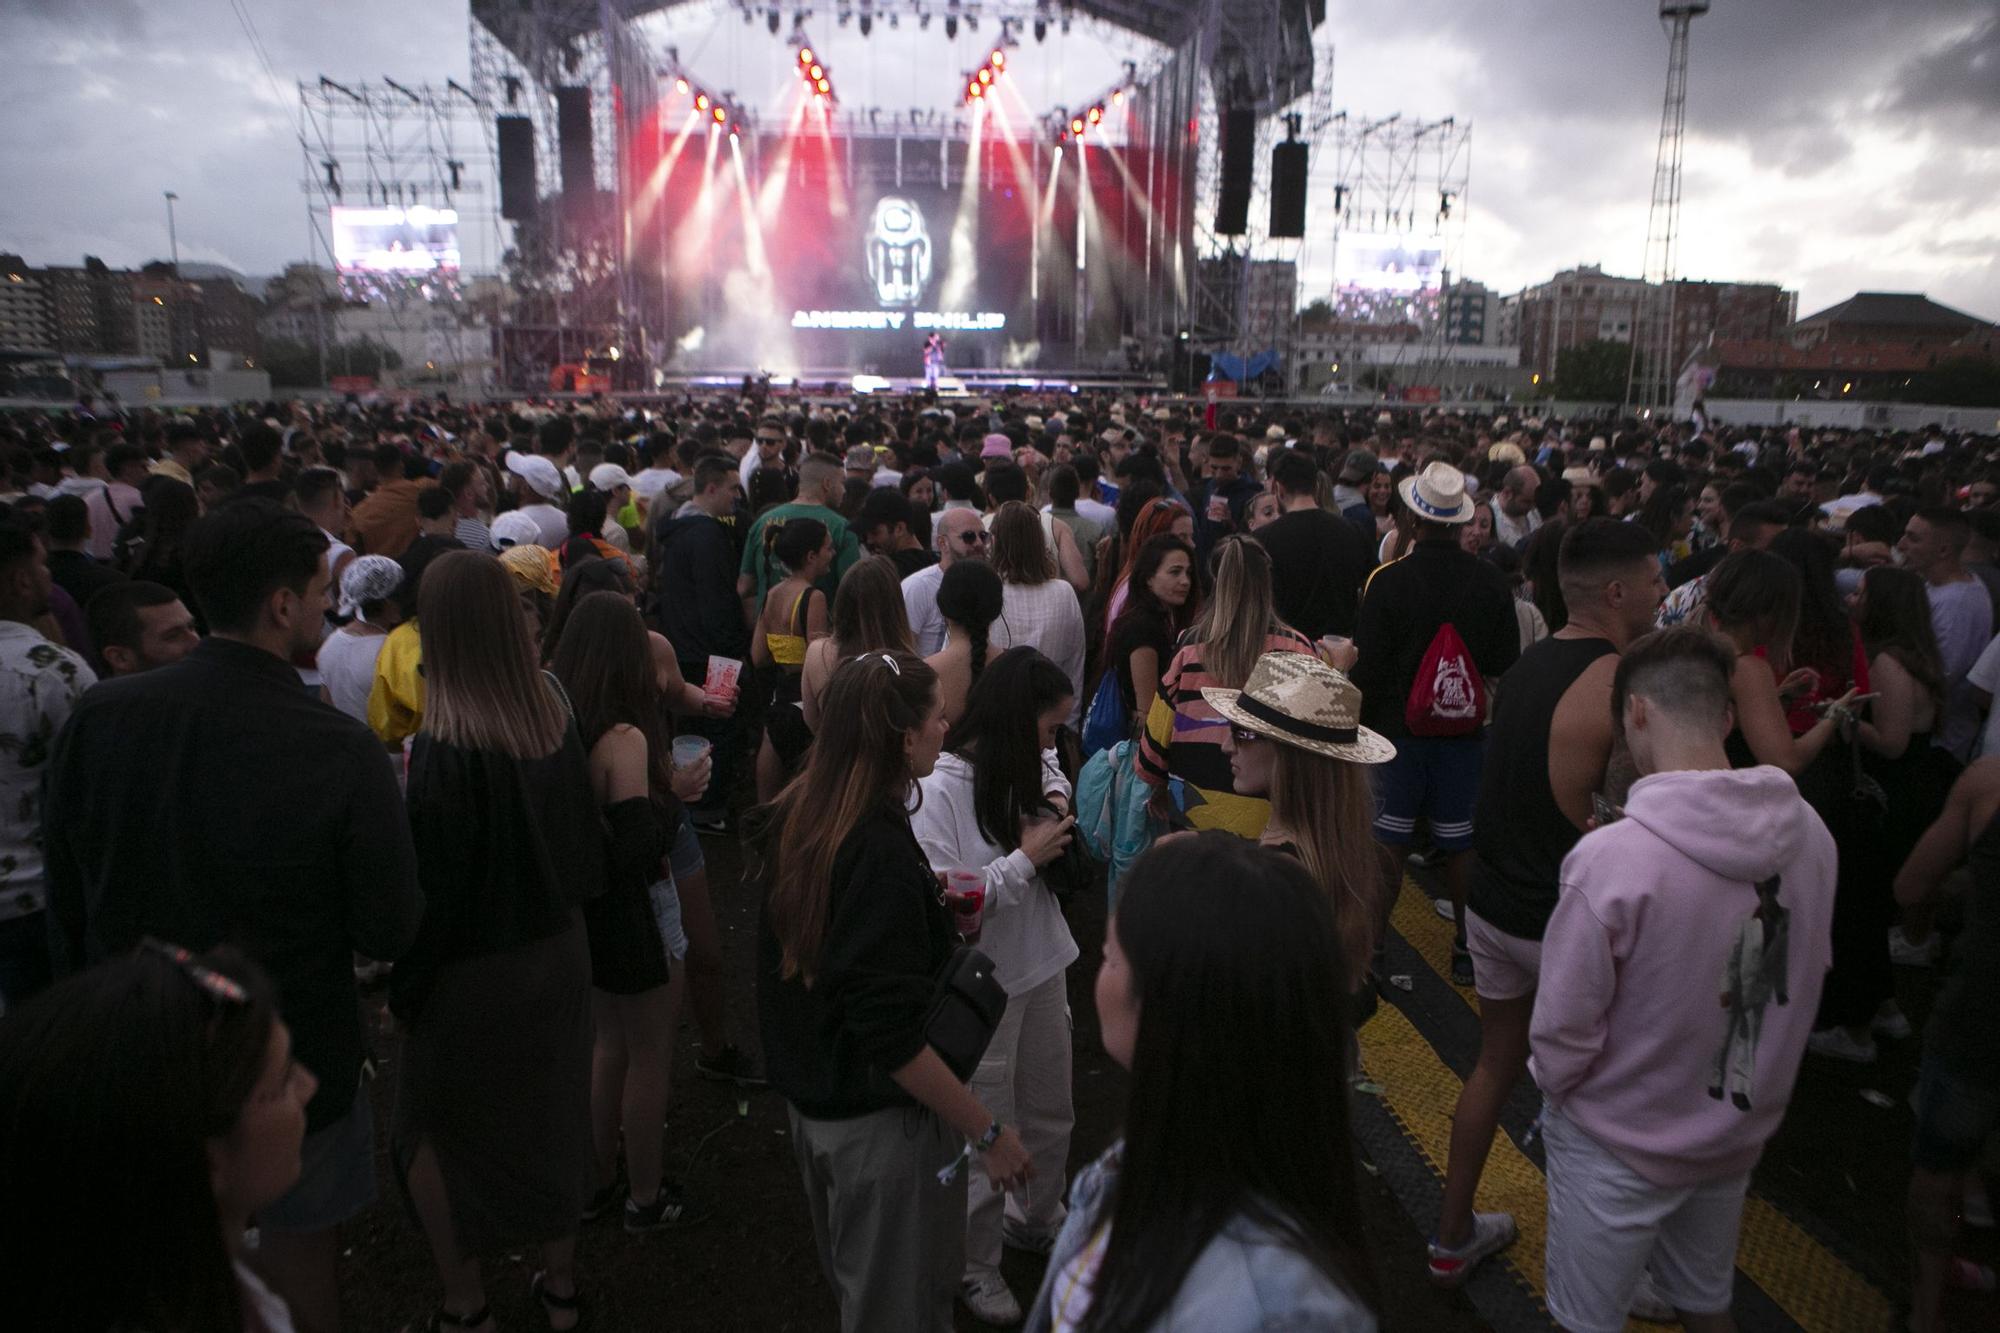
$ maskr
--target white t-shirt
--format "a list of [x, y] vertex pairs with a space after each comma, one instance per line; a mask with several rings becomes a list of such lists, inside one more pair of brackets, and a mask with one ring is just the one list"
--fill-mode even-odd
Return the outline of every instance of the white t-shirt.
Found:
[[941, 651], [946, 635], [946, 624], [937, 607], [937, 594], [944, 570], [942, 564], [933, 564], [904, 578], [901, 587], [917, 655], [926, 657]]
[[[650, 502], [664, 491], [678, 485], [682, 479], [681, 474], [670, 468], [649, 468], [632, 475], [631, 481], [632, 489], [635, 495]], [[747, 471], [745, 481], [747, 490]]]
[[1971, 757], [1976, 758], [2000, 753], [2000, 635], [1996, 635], [1980, 655], [1966, 677], [1966, 682], [1994, 696], [1994, 704], [1986, 718], [1979, 742]]
[[387, 636], [383, 633], [354, 633], [344, 629], [331, 635], [321, 644], [316, 660], [320, 680], [335, 707], [364, 724], [368, 722], [368, 702], [378, 659]]
[[1066, 580], [1054, 576], [1042, 584], [1028, 585], [1007, 582], [1003, 589], [1003, 612], [989, 630], [989, 645], [994, 652], [1021, 645], [1033, 647], [1064, 670], [1075, 690], [1069, 721], [1072, 726], [1079, 722], [1084, 704], [1085, 627], [1076, 592]]

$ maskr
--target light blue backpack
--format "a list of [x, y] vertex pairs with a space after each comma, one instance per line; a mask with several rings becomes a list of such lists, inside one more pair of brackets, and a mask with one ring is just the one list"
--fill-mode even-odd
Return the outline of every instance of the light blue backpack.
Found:
[[1153, 789], [1137, 773], [1138, 742], [1124, 739], [1090, 756], [1079, 773], [1074, 794], [1075, 832], [1092, 858], [1105, 864], [1108, 908], [1115, 911], [1119, 876], [1159, 837], [1163, 826], [1146, 808]]

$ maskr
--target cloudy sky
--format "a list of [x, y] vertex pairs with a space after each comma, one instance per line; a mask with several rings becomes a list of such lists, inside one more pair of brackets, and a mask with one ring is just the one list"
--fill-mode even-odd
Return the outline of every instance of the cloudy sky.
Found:
[[[1800, 291], [1803, 314], [1863, 289], [1911, 290], [2000, 320], [2000, 7], [1988, 0], [1719, 0], [1694, 26], [1680, 268], [1691, 277], [1778, 281]], [[181, 255], [266, 274], [307, 253], [295, 79], [468, 81], [465, 5], [455, 0], [0, 0], [0, 47], [16, 54], [0, 87], [0, 247], [39, 263], [76, 263], [86, 252], [123, 265], [165, 256], [165, 190], [176, 191]], [[1328, 26], [1338, 48], [1333, 106], [1359, 116], [1457, 117], [1474, 123], [1470, 211], [1460, 269], [1507, 291], [1579, 262], [1629, 274], [1640, 271], [1666, 49], [1653, 0], [1330, 0]], [[952, 103], [955, 69], [971, 65], [992, 34], [963, 34], [947, 57], [942, 31], [857, 34], [815, 22], [848, 106]], [[783, 47], [722, 9], [697, 5], [658, 29], [688, 64], [752, 99], [787, 86]], [[1030, 106], [1075, 102], [1107, 84], [1135, 43], [1077, 25], [1071, 37], [1024, 48], [1014, 67]], [[1316, 174], [1316, 204], [1331, 182]]]

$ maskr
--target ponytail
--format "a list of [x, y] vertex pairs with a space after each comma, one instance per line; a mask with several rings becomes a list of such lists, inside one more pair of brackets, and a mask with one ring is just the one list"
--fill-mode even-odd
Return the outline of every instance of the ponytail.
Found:
[[987, 622], [966, 626], [971, 647], [970, 680], [976, 682], [985, 666], [988, 654], [988, 638], [990, 626]]

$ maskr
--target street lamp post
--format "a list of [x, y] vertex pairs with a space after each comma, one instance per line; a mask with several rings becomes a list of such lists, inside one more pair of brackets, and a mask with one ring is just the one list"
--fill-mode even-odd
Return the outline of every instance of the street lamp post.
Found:
[[164, 196], [166, 203], [170, 242], [170, 254], [175, 276], [178, 276], [178, 256], [177, 237], [175, 225], [174, 204], [178, 197], [174, 191], [165, 191]]

